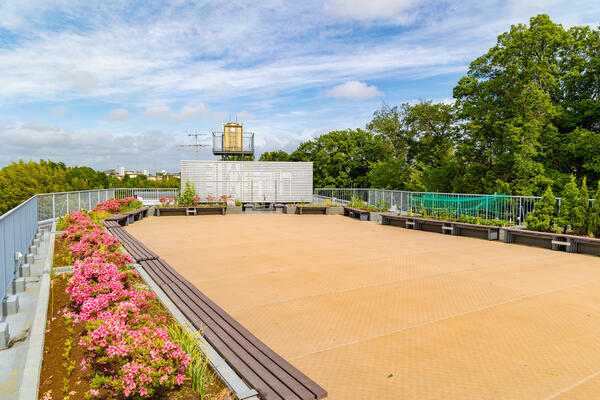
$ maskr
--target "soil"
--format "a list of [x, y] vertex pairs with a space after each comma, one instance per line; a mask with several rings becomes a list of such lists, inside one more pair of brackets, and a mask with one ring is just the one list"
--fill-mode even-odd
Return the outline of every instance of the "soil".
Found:
[[55, 242], [54, 252], [53, 267], [59, 267], [68, 266], [73, 264], [71, 252], [68, 249], [68, 245], [67, 241], [62, 239], [57, 235]]
[[[84, 356], [84, 348], [77, 343], [84, 332], [84, 323], [70, 323], [62, 314], [62, 310], [70, 304], [69, 296], [65, 291], [68, 285], [68, 276], [64, 274], [52, 279], [50, 300], [47, 315], [47, 321], [42, 369], [40, 377], [39, 396], [41, 400], [46, 395], [50, 395], [52, 399], [75, 400], [85, 399], [85, 394], [89, 389], [90, 372], [81, 370], [80, 363]], [[199, 399], [199, 395], [191, 389], [190, 383], [187, 381], [176, 390], [156, 394], [153, 398], [158, 399], [180, 400]], [[232, 400], [236, 397], [215, 377], [215, 383], [209, 388], [206, 399], [217, 400]], [[123, 397], [108, 389], [102, 389], [96, 398], [107, 399], [123, 399]], [[169, 316], [168, 312], [157, 301], [153, 313]], [[66, 348], [65, 343], [71, 337], [72, 345], [69, 354], [65, 357]], [[68, 368], [73, 362], [75, 367], [69, 375]], [[70, 325], [73, 329], [70, 334], [68, 329]]]

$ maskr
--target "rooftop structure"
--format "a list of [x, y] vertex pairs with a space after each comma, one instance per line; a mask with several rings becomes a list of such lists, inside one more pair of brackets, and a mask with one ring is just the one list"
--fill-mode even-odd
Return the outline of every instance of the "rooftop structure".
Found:
[[242, 124], [237, 122], [224, 123], [222, 132], [213, 132], [213, 154], [222, 156], [223, 160], [239, 158], [240, 160], [244, 156], [250, 156], [254, 154], [254, 133], [248, 132], [244, 133]]

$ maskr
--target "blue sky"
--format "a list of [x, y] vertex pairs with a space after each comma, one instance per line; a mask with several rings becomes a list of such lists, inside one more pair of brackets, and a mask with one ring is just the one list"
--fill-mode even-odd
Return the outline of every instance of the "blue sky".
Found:
[[[186, 133], [217, 131], [230, 115], [244, 123], [245, 129], [256, 133], [257, 153], [278, 149], [293, 150], [299, 142], [332, 130], [363, 127], [383, 101], [391, 105], [422, 100], [451, 101], [453, 86], [466, 71], [470, 62], [496, 43], [496, 36], [509, 29], [511, 24], [526, 23], [530, 17], [543, 12], [562, 25], [600, 25], [600, 3], [596, 1], [426, 1], [408, 0], [234, 1], [131, 1], [3, 0], [0, 9], [0, 167], [16, 160], [48, 158], [74, 165], [87, 165], [100, 169], [124, 167], [128, 168], [178, 171], [179, 160], [194, 158], [193, 151], [176, 148], [176, 144], [190, 143]], [[213, 158], [208, 149], [201, 152], [201, 159]]]

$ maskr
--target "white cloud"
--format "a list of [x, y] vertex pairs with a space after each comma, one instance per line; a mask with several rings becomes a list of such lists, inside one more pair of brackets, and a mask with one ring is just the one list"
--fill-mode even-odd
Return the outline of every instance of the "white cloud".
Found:
[[[0, 125], [0, 166], [20, 159], [29, 160], [50, 159], [56, 161], [62, 161], [70, 165], [80, 165], [91, 166], [97, 169], [114, 168], [122, 164], [130, 168], [156, 170], [166, 169], [170, 171], [179, 171], [179, 161], [187, 156], [174, 145], [184, 142], [187, 138], [178, 138], [175, 134], [157, 130], [153, 130], [140, 133], [116, 133], [107, 131], [73, 130], [68, 130], [53, 126], [44, 125], [34, 122], [11, 122]], [[208, 156], [209, 150], [203, 148], [204, 156]]]
[[363, 82], [355, 81], [349, 81], [345, 83], [338, 85], [328, 90], [327, 91], [327, 95], [335, 98], [355, 100], [356, 101], [370, 99], [374, 97], [380, 96], [384, 93], [378, 90], [376, 86], [370, 86]]
[[128, 119], [130, 116], [130, 114], [128, 110], [121, 108], [122, 109], [118, 109], [112, 110], [106, 118], [107, 121], [120, 121]]
[[207, 105], [203, 103], [190, 102], [183, 106], [180, 111], [174, 111], [168, 106], [155, 106], [149, 107], [145, 110], [144, 115], [150, 118], [158, 118], [176, 122], [182, 121], [196, 117], [200, 117], [205, 120], [210, 121], [222, 121], [226, 118], [227, 114], [223, 112], [215, 112]]
[[66, 114], [68, 112], [68, 108], [65, 106], [58, 106], [50, 109], [51, 113], [55, 115], [61, 116]]
[[63, 79], [71, 82], [73, 86], [84, 94], [88, 94], [98, 87], [98, 82], [96, 78], [89, 71], [75, 70], [62, 72], [61, 76]]
[[358, 20], [375, 20], [379, 19], [390, 20], [394, 20], [398, 23], [404, 24], [413, 20], [415, 14], [412, 9], [416, 2], [412, 0], [328, 0], [324, 4], [324, 8], [329, 13], [343, 17], [347, 17]]

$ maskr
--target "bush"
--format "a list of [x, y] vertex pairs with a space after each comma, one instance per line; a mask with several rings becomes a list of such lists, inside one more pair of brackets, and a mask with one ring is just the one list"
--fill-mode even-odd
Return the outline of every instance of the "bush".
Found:
[[579, 201], [579, 191], [575, 182], [574, 176], [571, 176], [570, 182], [565, 185], [562, 192], [560, 209], [557, 221], [558, 224], [563, 227], [563, 232], [567, 231], [568, 227], [574, 225], [576, 208], [577, 208]]
[[575, 233], [581, 235], [587, 235], [589, 232], [589, 214], [590, 210], [589, 203], [589, 194], [587, 186], [586, 177], [584, 177], [582, 182], [582, 186], [579, 191], [578, 204], [574, 211], [574, 217], [572, 227]]
[[556, 199], [550, 186], [548, 186], [541, 199], [536, 203], [533, 211], [526, 217], [526, 223], [527, 229], [538, 231], [549, 231], [553, 224], [555, 216], [555, 209]]
[[194, 202], [198, 203], [198, 199], [196, 197], [195, 189], [193, 185], [189, 185], [189, 180], [186, 184], [185, 188], [178, 200], [178, 205], [184, 207], [190, 207], [194, 205]]
[[595, 237], [600, 237], [600, 182], [598, 182], [598, 188], [596, 192], [594, 200], [593, 205], [589, 213], [589, 231], [593, 233]]

